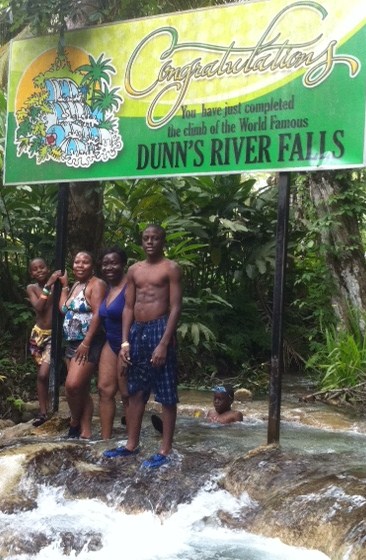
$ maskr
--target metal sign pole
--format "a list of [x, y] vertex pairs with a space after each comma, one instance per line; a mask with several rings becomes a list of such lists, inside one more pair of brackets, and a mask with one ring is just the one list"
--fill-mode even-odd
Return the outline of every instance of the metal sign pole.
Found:
[[[57, 281], [54, 286], [52, 321], [51, 358], [49, 382], [49, 395], [50, 407], [53, 413], [59, 410], [59, 395], [60, 373], [62, 365], [62, 317], [59, 311], [59, 302], [61, 290], [60, 282]], [[55, 266], [56, 270], [61, 269], [62, 271], [65, 269], [67, 233], [68, 204], [69, 192], [69, 183], [59, 183], [56, 229], [56, 243]]]
[[290, 174], [285, 172], [279, 173], [279, 183], [278, 206], [276, 240], [276, 258], [273, 300], [272, 335], [271, 365], [269, 391], [269, 407], [268, 428], [267, 443], [279, 443], [280, 435], [281, 386], [283, 367], [283, 319], [284, 293], [287, 253], [288, 224], [289, 212]]

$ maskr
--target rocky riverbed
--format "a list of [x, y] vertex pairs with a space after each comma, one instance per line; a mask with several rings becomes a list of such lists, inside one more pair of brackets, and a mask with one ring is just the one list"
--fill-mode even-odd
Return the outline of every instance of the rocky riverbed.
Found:
[[[142, 461], [157, 449], [160, 437], [150, 424], [150, 411], [160, 412], [158, 406], [150, 401], [144, 420], [141, 453], [128, 459], [109, 460], [102, 457], [103, 450], [124, 441], [126, 434], [118, 415], [116, 422], [115, 437], [111, 443], [98, 440], [98, 416], [94, 421], [96, 436], [90, 441], [64, 439], [68, 423], [67, 406], [62, 402], [58, 413], [42, 427], [35, 429], [30, 422], [0, 428], [0, 511], [7, 516], [37, 508], [39, 496], [45, 486], [62, 489], [64, 496], [71, 500], [96, 499], [130, 514], [151, 511], [164, 521], [183, 504], [189, 504], [201, 489], [209, 484], [225, 490], [234, 497], [245, 495], [249, 497], [235, 513], [220, 510], [203, 521], [207, 524], [218, 523], [229, 528], [277, 538], [291, 545], [321, 550], [333, 560], [360, 560], [366, 558], [366, 433], [364, 421], [342, 410], [328, 408], [317, 403], [299, 403], [295, 392], [284, 399], [280, 446], [266, 446], [266, 425], [267, 403], [263, 401], [248, 401], [235, 403], [245, 414], [244, 422], [229, 426], [209, 425], [204, 416], [211, 403], [212, 394], [191, 393], [182, 396], [177, 425], [175, 447], [170, 463], [158, 470], [148, 470], [141, 467]], [[13, 559], [26, 553], [31, 543], [40, 550], [48, 545], [51, 537], [45, 532], [37, 530], [31, 537], [15, 524], [11, 531], [0, 528], [0, 558], [8, 558], [10, 546]], [[97, 533], [72, 535], [60, 532], [66, 550], [81, 550], [86, 544], [97, 549], [102, 537]]]

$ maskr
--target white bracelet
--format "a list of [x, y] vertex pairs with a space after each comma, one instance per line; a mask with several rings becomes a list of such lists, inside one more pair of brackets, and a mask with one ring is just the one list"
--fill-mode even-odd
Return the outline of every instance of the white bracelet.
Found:
[[121, 348], [129, 347], [130, 346], [129, 342], [126, 341], [121, 344]]

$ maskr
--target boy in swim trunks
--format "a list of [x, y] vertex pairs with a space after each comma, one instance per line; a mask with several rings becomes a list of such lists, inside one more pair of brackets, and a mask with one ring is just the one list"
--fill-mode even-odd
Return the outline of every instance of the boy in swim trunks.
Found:
[[181, 282], [181, 270], [177, 263], [164, 257], [165, 230], [158, 225], [149, 225], [142, 233], [142, 246], [146, 255], [146, 259], [131, 266], [127, 274], [127, 285], [125, 305], [122, 318], [122, 342], [120, 356], [122, 362], [127, 369], [129, 404], [128, 440], [126, 446], [106, 451], [104, 457], [127, 457], [134, 454], [138, 451], [140, 433], [147, 395], [152, 390], [155, 394], [155, 401], [162, 403], [163, 436], [159, 452], [142, 464], [147, 467], [156, 468], [167, 462], [171, 451], [176, 419], [178, 397], [177, 390], [177, 378], [175, 333], [181, 310], [182, 293]]
[[214, 408], [207, 413], [207, 417], [210, 421], [222, 424], [226, 424], [234, 422], [238, 422], [243, 420], [243, 414], [239, 411], [232, 410], [231, 407], [234, 400], [234, 391], [232, 385], [215, 386], [213, 390], [214, 394], [213, 399]]
[[54, 272], [50, 275], [49, 269], [43, 258], [35, 258], [29, 262], [29, 273], [36, 283], [29, 284], [26, 289], [28, 298], [35, 312], [36, 318], [36, 322], [31, 332], [29, 342], [29, 350], [37, 367], [37, 392], [39, 404], [39, 413], [33, 422], [33, 426], [37, 427], [43, 424], [47, 419], [48, 397], [48, 386], [50, 363], [51, 337], [52, 313], [53, 291], [53, 286], [56, 281], [61, 275], [60, 270]]

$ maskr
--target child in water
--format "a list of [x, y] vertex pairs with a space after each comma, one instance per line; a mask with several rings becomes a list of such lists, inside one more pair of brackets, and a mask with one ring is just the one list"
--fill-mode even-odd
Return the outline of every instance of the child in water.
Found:
[[239, 411], [232, 410], [231, 407], [234, 400], [234, 391], [232, 385], [215, 386], [213, 390], [214, 394], [213, 399], [214, 409], [209, 410], [207, 416], [208, 420], [222, 424], [226, 424], [234, 422], [239, 422], [243, 420], [243, 414]]
[[[214, 394], [213, 399], [214, 409], [209, 410], [207, 414], [207, 418], [210, 422], [214, 422], [222, 424], [227, 424], [235, 422], [239, 422], [243, 420], [243, 414], [239, 411], [232, 410], [231, 407], [234, 400], [234, 391], [231, 385], [215, 386], [213, 390]], [[151, 418], [153, 426], [159, 433], [163, 433], [162, 419], [157, 415], [152, 413]]]

